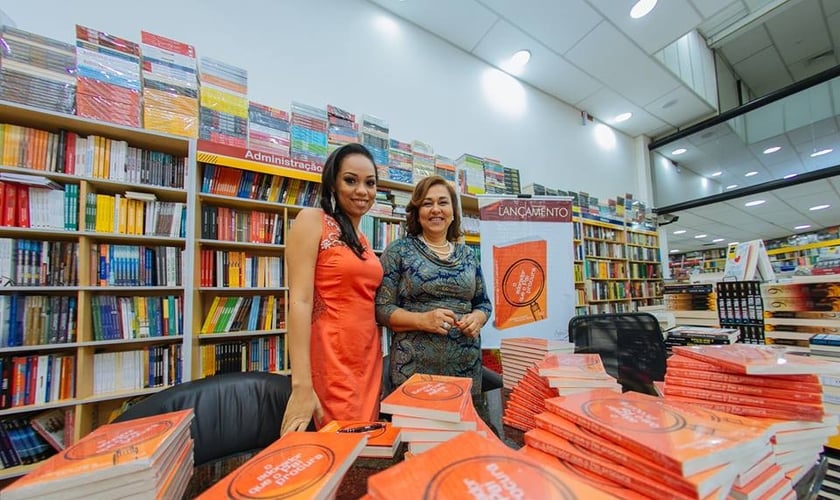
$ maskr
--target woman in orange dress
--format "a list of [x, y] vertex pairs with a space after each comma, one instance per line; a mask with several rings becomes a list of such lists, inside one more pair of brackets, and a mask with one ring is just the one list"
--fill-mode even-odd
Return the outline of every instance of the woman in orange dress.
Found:
[[378, 417], [382, 370], [380, 336], [375, 322], [374, 297], [382, 278], [382, 268], [368, 241], [359, 229], [360, 219], [374, 204], [378, 179], [373, 156], [361, 144], [348, 144], [334, 151], [326, 161], [322, 175], [320, 194], [320, 208], [304, 208], [295, 218], [288, 235], [286, 250], [289, 273], [289, 305], [288, 338], [292, 376], [292, 392], [285, 412], [281, 433], [306, 430], [313, 419], [316, 430], [332, 420], [374, 420]]

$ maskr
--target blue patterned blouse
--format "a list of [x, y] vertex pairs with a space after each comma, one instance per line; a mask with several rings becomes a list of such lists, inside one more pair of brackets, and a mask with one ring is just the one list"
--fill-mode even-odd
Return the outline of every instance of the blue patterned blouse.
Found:
[[[376, 296], [376, 319], [381, 324], [388, 325], [391, 314], [399, 308], [412, 312], [424, 312], [438, 308], [449, 309], [459, 316], [475, 310], [483, 311], [489, 319], [492, 309], [478, 259], [470, 247], [464, 244], [455, 244], [453, 253], [448, 259], [441, 259], [417, 237], [410, 235], [392, 242], [381, 255], [384, 276]], [[389, 358], [391, 383], [396, 387], [416, 372], [473, 378], [473, 394], [481, 393], [481, 339], [465, 336], [454, 326], [446, 336], [419, 331], [397, 332], [393, 335]]]

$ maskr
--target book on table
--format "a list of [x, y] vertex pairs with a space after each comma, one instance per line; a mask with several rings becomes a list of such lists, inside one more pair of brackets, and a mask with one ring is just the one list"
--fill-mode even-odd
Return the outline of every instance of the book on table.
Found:
[[734, 344], [730, 345], [674, 346], [673, 353], [708, 363], [733, 373], [774, 375], [791, 374], [809, 375], [818, 374], [840, 374], [840, 365], [834, 362], [802, 356], [793, 355], [784, 347], [769, 345]]
[[332, 420], [322, 427], [318, 432], [341, 433], [361, 433], [367, 437], [367, 442], [360, 455], [361, 457], [380, 458], [390, 458], [394, 456], [402, 440], [400, 427], [394, 425], [390, 422], [367, 421]]
[[464, 377], [455, 377], [415, 373], [381, 401], [381, 411], [385, 413], [455, 422], [459, 422], [465, 405], [471, 404], [471, 395], [472, 379]]
[[290, 432], [267, 447], [200, 495], [197, 499], [212, 500], [221, 498], [234, 499], [280, 498], [289, 499], [324, 499], [333, 498], [340, 483], [347, 471], [362, 451], [367, 441], [366, 433]]

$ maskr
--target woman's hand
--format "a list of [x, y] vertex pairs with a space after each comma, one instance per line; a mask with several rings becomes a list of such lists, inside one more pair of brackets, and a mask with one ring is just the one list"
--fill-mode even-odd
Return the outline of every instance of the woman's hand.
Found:
[[467, 314], [464, 314], [455, 324], [464, 335], [474, 338], [478, 337], [481, 328], [485, 323], [487, 319], [485, 314], [481, 311], [475, 310]]
[[457, 317], [453, 311], [445, 309], [439, 308], [421, 314], [420, 321], [420, 329], [427, 332], [442, 335], [446, 335], [457, 323]]
[[323, 418], [323, 408], [313, 388], [307, 389], [293, 389], [285, 410], [283, 421], [281, 427], [281, 436], [293, 431], [306, 431], [313, 416], [316, 416], [316, 421], [320, 422]]

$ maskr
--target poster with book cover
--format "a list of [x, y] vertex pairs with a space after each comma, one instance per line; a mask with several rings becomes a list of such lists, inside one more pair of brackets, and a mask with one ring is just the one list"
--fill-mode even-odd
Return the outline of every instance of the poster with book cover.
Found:
[[481, 195], [479, 199], [482, 269], [494, 311], [482, 330], [482, 348], [499, 348], [502, 338], [533, 337], [557, 340], [568, 340], [568, 322], [574, 314], [575, 295], [573, 275], [573, 248], [572, 203], [569, 197], [544, 197], [522, 198], [510, 196]]

